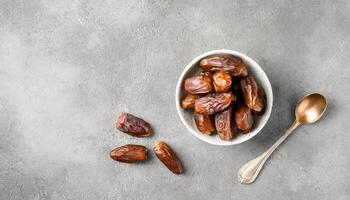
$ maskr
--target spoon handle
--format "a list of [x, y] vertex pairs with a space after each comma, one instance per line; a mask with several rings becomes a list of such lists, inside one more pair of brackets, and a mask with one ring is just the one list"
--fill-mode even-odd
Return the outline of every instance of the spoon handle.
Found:
[[243, 165], [239, 171], [238, 176], [239, 181], [243, 184], [249, 184], [253, 182], [256, 178], [263, 166], [266, 161], [274, 151], [290, 134], [294, 129], [298, 127], [300, 123], [296, 121], [294, 121], [290, 128], [286, 131], [284, 135], [277, 140], [268, 150], [261, 155], [254, 159]]

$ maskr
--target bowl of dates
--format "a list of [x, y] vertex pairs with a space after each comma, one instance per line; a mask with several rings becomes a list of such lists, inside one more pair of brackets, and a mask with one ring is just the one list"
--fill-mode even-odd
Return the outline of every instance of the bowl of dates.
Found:
[[265, 125], [268, 120], [271, 113], [273, 102], [273, 94], [271, 85], [267, 76], [261, 67], [252, 59], [246, 55], [232, 50], [215, 50], [203, 54], [197, 57], [190, 62], [183, 71], [178, 81], [176, 89], [176, 105], [178, 114], [182, 122], [193, 135], [202, 140], [208, 143], [216, 145], [235, 145], [248, 140], [256, 135]]

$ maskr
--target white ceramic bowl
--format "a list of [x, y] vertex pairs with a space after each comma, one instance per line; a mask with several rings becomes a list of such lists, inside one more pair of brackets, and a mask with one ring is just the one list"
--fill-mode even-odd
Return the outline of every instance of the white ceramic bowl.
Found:
[[[267, 76], [261, 67], [252, 59], [246, 55], [232, 50], [214, 50], [203, 54], [195, 58], [188, 64], [179, 77], [178, 82], [176, 88], [176, 96], [175, 94], [177, 112], [180, 118], [183, 123], [192, 134], [198, 138], [208, 143], [216, 145], [236, 145], [248, 140], [256, 135], [264, 126], [268, 120], [270, 116], [272, 108], [273, 102], [273, 94], [271, 85], [269, 80]], [[211, 55], [221, 55], [226, 54], [237, 56], [243, 59], [243, 60], [247, 66], [249, 74], [251, 74], [256, 80], [259, 85], [265, 90], [267, 101], [266, 109], [264, 114], [260, 116], [255, 120], [253, 129], [249, 132], [245, 134], [240, 134], [231, 141], [225, 141], [220, 139], [218, 135], [211, 135], [211, 136], [203, 134], [197, 129], [194, 119], [192, 110], [185, 110], [181, 108], [181, 100], [186, 94], [183, 88], [183, 83], [185, 79], [196, 74], [201, 71], [198, 64], [201, 59]]]

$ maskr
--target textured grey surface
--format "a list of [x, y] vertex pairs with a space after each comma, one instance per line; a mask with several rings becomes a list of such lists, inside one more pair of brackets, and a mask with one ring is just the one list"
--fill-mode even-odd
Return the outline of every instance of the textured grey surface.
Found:
[[[0, 199], [192, 199], [334, 199], [341, 200], [350, 199], [350, 132], [349, 113], [350, 85], [350, 5], [349, 1], [210, 1], [79, 1], [73, 0], [40, 1], [0, 0]], [[174, 95], [177, 78], [186, 64], [194, 57], [206, 51], [223, 48], [232, 49], [243, 52], [252, 57], [263, 67], [270, 79], [274, 90], [274, 107], [270, 120], [261, 133], [251, 140], [238, 146], [224, 147], [209, 145], [192, 136], [181, 123], [176, 113]], [[308, 93], [317, 91], [326, 95], [330, 103], [328, 111], [323, 119], [315, 125], [299, 128], [273, 156], [255, 183], [249, 186], [238, 184], [236, 174], [241, 165], [260, 154], [274, 142], [290, 124], [293, 119], [293, 108], [299, 98]], [[120, 164], [109, 159], [108, 153], [111, 148], [127, 143], [145, 144], [149, 149], [157, 139], [165, 140], [176, 150], [183, 161], [186, 170], [185, 174], [178, 176], [171, 174], [153, 155], [147, 163], [134, 165]], [[117, 115], [123, 111], [134, 113], [150, 121], [156, 131], [153, 137], [143, 139], [130, 137], [115, 130], [114, 121]]]

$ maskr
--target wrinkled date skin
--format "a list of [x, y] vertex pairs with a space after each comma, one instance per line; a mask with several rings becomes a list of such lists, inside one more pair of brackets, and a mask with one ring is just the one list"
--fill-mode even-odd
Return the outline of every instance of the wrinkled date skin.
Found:
[[209, 115], [215, 114], [224, 110], [229, 107], [234, 98], [234, 95], [230, 92], [226, 93], [212, 94], [210, 94], [195, 100], [195, 112], [202, 114]]
[[246, 66], [241, 58], [235, 56], [229, 55], [219, 55], [217, 56], [212, 56], [205, 58], [200, 61], [199, 65], [203, 70], [208, 71], [219, 71], [223, 70], [229, 72], [232, 76], [239, 77], [244, 77], [248, 75], [248, 72]]
[[255, 80], [252, 76], [248, 76], [240, 81], [241, 90], [245, 101], [246, 105], [253, 110], [259, 112], [263, 110], [264, 106], [264, 101], [258, 94], [259, 87], [258, 86]]
[[208, 77], [212, 77], [213, 75], [213, 73], [209, 71], [203, 71], [198, 74], [206, 76]]
[[234, 135], [233, 129], [231, 121], [232, 115], [232, 108], [230, 108], [228, 109], [215, 115], [215, 126], [218, 134], [221, 139], [224, 140], [228, 141], [232, 139]]
[[252, 127], [254, 122], [253, 117], [251, 113], [251, 109], [244, 104], [240, 104], [236, 109], [234, 115], [234, 121], [236, 128], [244, 132], [245, 132], [249, 131]]
[[266, 95], [264, 89], [260, 87], [258, 90], [258, 97], [261, 101], [263, 106], [261, 111], [257, 112], [258, 111], [254, 111], [252, 112], [258, 115], [263, 115], [265, 111], [266, 107]]
[[211, 115], [206, 115], [198, 113], [195, 112], [194, 115], [196, 125], [200, 132], [202, 132], [204, 134], [211, 135], [215, 130], [214, 121]]
[[128, 113], [122, 113], [118, 118], [116, 121], [116, 128], [121, 131], [130, 135], [138, 137], [143, 137], [150, 136], [152, 132], [151, 128], [149, 123], [148, 123], [142, 119]]
[[183, 172], [183, 168], [181, 162], [178, 158], [176, 154], [166, 143], [162, 141], [159, 141], [154, 145], [153, 150], [155, 154], [162, 163], [171, 171], [176, 174], [180, 174]]
[[131, 163], [141, 162], [147, 160], [147, 151], [146, 147], [139, 145], [128, 144], [128, 145], [121, 146], [114, 149], [110, 152], [110, 156], [112, 159], [120, 162]]
[[200, 74], [202, 75], [197, 75], [186, 79], [184, 83], [184, 87], [187, 92], [191, 94], [204, 94], [209, 93], [214, 91], [214, 88], [212, 83], [212, 79], [210, 76], [205, 74]]
[[232, 84], [232, 79], [231, 75], [227, 72], [223, 71], [217, 71], [213, 76], [213, 82], [214, 88], [216, 93], [220, 93], [227, 92], [230, 88]]
[[192, 109], [194, 108], [194, 104], [196, 99], [200, 98], [200, 95], [187, 94], [184, 99], [183, 99], [181, 103], [181, 107], [184, 109]]

